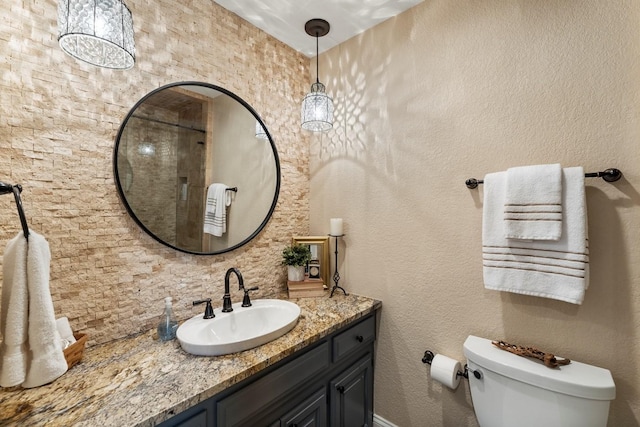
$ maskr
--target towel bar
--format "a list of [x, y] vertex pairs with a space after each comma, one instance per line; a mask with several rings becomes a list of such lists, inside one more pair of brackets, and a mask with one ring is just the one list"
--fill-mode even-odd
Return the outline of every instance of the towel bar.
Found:
[[[585, 178], [596, 177], [600, 177], [607, 182], [613, 182], [618, 181], [622, 176], [622, 172], [618, 169], [614, 168], [610, 168], [600, 172], [585, 173]], [[465, 185], [470, 189], [474, 189], [478, 187], [479, 184], [483, 184], [483, 180], [479, 180], [474, 178], [470, 178], [465, 181]]]
[[237, 187], [233, 187], [229, 188], [226, 188], [226, 191], [230, 191], [235, 192], [237, 193], [238, 189]]

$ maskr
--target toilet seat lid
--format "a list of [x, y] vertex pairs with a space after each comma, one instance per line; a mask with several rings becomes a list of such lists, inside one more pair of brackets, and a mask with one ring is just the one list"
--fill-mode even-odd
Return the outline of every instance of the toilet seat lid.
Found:
[[574, 361], [569, 364], [555, 368], [549, 368], [540, 361], [532, 358], [522, 357], [500, 349], [492, 344], [491, 340], [470, 335], [464, 343], [464, 354], [468, 360], [481, 367], [509, 378], [530, 384], [534, 386], [577, 397], [598, 400], [613, 400], [615, 396], [615, 386], [610, 371], [606, 369]]

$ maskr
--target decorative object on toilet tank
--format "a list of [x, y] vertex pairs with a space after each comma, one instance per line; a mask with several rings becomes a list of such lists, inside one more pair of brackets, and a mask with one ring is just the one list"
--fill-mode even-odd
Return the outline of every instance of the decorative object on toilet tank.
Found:
[[329, 23], [322, 19], [311, 19], [305, 25], [305, 31], [310, 35], [316, 37], [316, 82], [312, 84], [310, 92], [304, 97], [301, 112], [301, 125], [303, 129], [315, 132], [322, 132], [327, 131], [333, 127], [333, 114], [334, 108], [332, 100], [325, 92], [325, 86], [319, 80], [318, 69], [319, 71], [318, 38], [324, 36], [329, 33], [330, 27]]
[[133, 67], [135, 60], [135, 48], [133, 24], [131, 12], [122, 0], [59, 0], [58, 7], [58, 40], [61, 48], [68, 54], [87, 63], [100, 67], [115, 69], [129, 69]]
[[303, 281], [305, 276], [305, 268], [311, 257], [311, 253], [309, 248], [307, 245], [297, 244], [293, 244], [284, 248], [282, 254], [282, 264], [288, 266], [288, 281]]
[[525, 347], [507, 343], [503, 341], [492, 341], [492, 344], [501, 349], [520, 356], [534, 358], [544, 362], [547, 367], [554, 368], [571, 363], [570, 359], [565, 358], [559, 359], [553, 354], [544, 352], [534, 347]]

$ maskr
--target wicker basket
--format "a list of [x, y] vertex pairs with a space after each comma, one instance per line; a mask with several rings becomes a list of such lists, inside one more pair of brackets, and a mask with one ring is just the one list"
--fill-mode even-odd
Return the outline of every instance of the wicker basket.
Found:
[[87, 334], [74, 333], [74, 337], [76, 338], [76, 342], [72, 344], [65, 349], [63, 351], [69, 369], [76, 364], [82, 360], [84, 350], [86, 342], [88, 338]]

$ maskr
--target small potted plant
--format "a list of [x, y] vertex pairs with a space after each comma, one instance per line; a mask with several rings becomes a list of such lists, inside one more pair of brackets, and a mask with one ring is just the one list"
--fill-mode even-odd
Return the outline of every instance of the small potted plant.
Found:
[[288, 280], [293, 281], [304, 281], [305, 268], [311, 257], [311, 253], [309, 248], [307, 245], [297, 244], [293, 244], [284, 248], [282, 254], [282, 264], [288, 266]]

